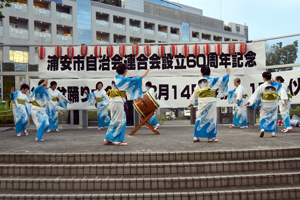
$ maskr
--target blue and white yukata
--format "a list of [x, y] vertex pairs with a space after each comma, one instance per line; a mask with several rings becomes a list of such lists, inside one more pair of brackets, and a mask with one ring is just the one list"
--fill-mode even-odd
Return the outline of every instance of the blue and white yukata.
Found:
[[[148, 121], [148, 122], [151, 126], [158, 125], [159, 125], [159, 124], [155, 111], [154, 114]], [[156, 95], [156, 91], [155, 93], [154, 88], [151, 87], [151, 88], [146, 91], [149, 92], [155, 99]], [[145, 91], [144, 93], [146, 93]]]
[[88, 98], [88, 105], [91, 105], [89, 106], [95, 105], [96, 102], [97, 104], [97, 110], [98, 126], [99, 128], [102, 127], [108, 126], [110, 122], [110, 117], [108, 116], [108, 112], [109, 98], [106, 94], [105, 90], [103, 88], [99, 91], [100, 90], [96, 90], [88, 95], [87, 100]]
[[50, 107], [49, 108], [49, 109], [57, 111], [58, 107], [51, 101], [50, 97], [47, 92], [42, 85], [37, 86], [30, 95], [30, 100], [34, 102], [32, 104], [31, 115], [32, 119], [37, 128], [37, 134], [36, 136], [39, 142], [42, 138], [44, 133], [49, 125], [49, 120], [48, 116], [46, 112], [46, 106]]
[[54, 91], [50, 88], [46, 90], [49, 96], [52, 101], [56, 106], [57, 107], [50, 106], [52, 105], [47, 104], [46, 111], [48, 115], [49, 119], [49, 125], [47, 129], [48, 130], [54, 129], [58, 129], [58, 117], [57, 106], [59, 106], [65, 109], [67, 109], [67, 105], [69, 102], [69, 101], [61, 92], [56, 89]]
[[290, 99], [287, 94], [287, 86], [283, 83], [281, 83], [282, 85], [281, 89], [279, 91], [279, 96], [286, 94], [288, 98], [286, 99], [288, 102], [288, 104], [286, 106], [284, 99], [281, 98], [279, 101], [279, 105], [280, 115], [281, 115], [284, 126], [284, 129], [288, 129], [286, 128], [292, 129], [291, 124], [289, 111], [290, 109], [290, 103], [291, 103]]
[[228, 91], [229, 74], [226, 74], [225, 76], [217, 78], [211, 78], [208, 76], [204, 76], [203, 79], [207, 79], [208, 84], [197, 85], [191, 98], [190, 103], [197, 107], [198, 104], [198, 109], [194, 131], [194, 137], [201, 138], [199, 137], [206, 138], [215, 138], [217, 134], [217, 110], [216, 101], [215, 90], [218, 89], [218, 98], [223, 97], [227, 95]]
[[233, 124], [235, 126], [249, 126], [247, 125], [247, 121], [246, 114], [247, 116], [246, 108], [248, 108], [244, 105], [247, 103], [246, 98], [246, 91], [242, 85], [241, 84], [233, 90], [229, 91], [228, 94], [228, 102], [231, 104], [235, 103], [236, 100], [238, 100], [238, 103], [236, 104], [235, 105]]
[[14, 104], [12, 105], [13, 109], [14, 121], [16, 128], [15, 130], [16, 134], [20, 133], [23, 131], [25, 131], [29, 120], [27, 114], [30, 116], [31, 114], [31, 105], [29, 102], [29, 100], [26, 94], [23, 94], [21, 91], [17, 91], [12, 94], [10, 94], [10, 99], [14, 101]]
[[[260, 126], [264, 131], [271, 132], [277, 132], [277, 120], [278, 106], [277, 93], [281, 88], [282, 87], [281, 83], [275, 82], [265, 82], [257, 88], [248, 101], [254, 110], [258, 108], [261, 104], [260, 115]], [[267, 91], [265, 87], [271, 86], [276, 88], [276, 92]], [[282, 98], [280, 99], [287, 99], [287, 95], [282, 93], [280, 97]]]
[[[111, 120], [109, 124], [105, 139], [109, 141], [116, 142], [123, 142], [124, 140], [126, 125], [126, 114], [124, 110], [124, 103], [126, 99], [121, 97], [116, 96], [110, 99], [109, 108], [111, 112]], [[134, 78], [123, 77], [120, 75], [116, 75], [115, 78], [115, 83], [117, 87], [112, 86], [113, 90], [126, 91], [127, 98], [129, 100], [134, 100], [140, 98], [142, 98], [142, 76], [141, 76]]]

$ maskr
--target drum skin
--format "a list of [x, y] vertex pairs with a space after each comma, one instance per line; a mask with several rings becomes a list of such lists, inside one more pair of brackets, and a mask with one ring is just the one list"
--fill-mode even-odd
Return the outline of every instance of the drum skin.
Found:
[[145, 117], [152, 113], [158, 108], [159, 108], [159, 105], [154, 97], [148, 92], [146, 92], [141, 99], [138, 99], [134, 101], [133, 105], [135, 109], [140, 115], [140, 116]]

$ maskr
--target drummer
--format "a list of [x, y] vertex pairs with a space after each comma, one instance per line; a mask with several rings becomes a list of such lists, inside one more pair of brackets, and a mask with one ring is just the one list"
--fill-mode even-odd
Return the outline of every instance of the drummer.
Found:
[[[160, 126], [160, 125], [157, 119], [156, 113], [154, 111], [154, 115], [148, 120], [148, 123], [152, 126], [154, 126], [154, 130], [157, 130]], [[151, 82], [149, 81], [145, 84], [147, 91], [145, 92], [149, 92], [153, 97], [156, 97], [156, 92], [155, 92]]]
[[126, 64], [120, 63], [116, 68], [117, 75], [116, 75], [112, 85], [112, 90], [110, 90], [106, 93], [109, 95], [110, 99], [109, 107], [112, 114], [111, 120], [108, 127], [105, 139], [104, 140], [104, 145], [110, 145], [125, 146], [128, 144], [124, 142], [125, 131], [126, 127], [126, 114], [124, 109], [124, 105], [126, 102], [126, 95], [129, 100], [134, 100], [142, 97], [142, 79], [149, 73], [150, 69], [146, 70], [144, 74], [138, 77], [130, 78], [126, 77], [127, 72], [128, 68]]

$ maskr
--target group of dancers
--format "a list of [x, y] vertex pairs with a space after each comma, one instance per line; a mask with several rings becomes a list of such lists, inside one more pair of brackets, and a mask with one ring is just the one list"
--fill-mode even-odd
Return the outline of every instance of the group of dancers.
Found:
[[[238, 78], [234, 79], [235, 89], [228, 92], [228, 86], [230, 70], [226, 68], [227, 75], [219, 78], [210, 78], [210, 68], [205, 66], [201, 68], [202, 79], [198, 83], [192, 96], [189, 107], [198, 106], [198, 110], [196, 120], [194, 131], [194, 137], [193, 142], [201, 142], [200, 138], [208, 138], [208, 142], [218, 142], [217, 136], [217, 123], [216, 98], [224, 97], [227, 95], [229, 103], [235, 103], [235, 109], [233, 123], [229, 128], [235, 128], [239, 127], [242, 129], [248, 129], [246, 113], [246, 106], [251, 105], [254, 110], [260, 106], [260, 124], [261, 130], [258, 136], [263, 137], [265, 132], [271, 132], [271, 137], [276, 137], [277, 127], [277, 122], [278, 104], [284, 127], [285, 128], [281, 131], [285, 133], [292, 131], [289, 112], [290, 106], [290, 94], [287, 94], [287, 87], [284, 83], [284, 79], [280, 76], [278, 76], [273, 80], [270, 72], [264, 72], [262, 75], [264, 83], [257, 88], [248, 101], [246, 101], [247, 96], [246, 91], [241, 84], [241, 80]], [[218, 96], [216, 96], [216, 91], [218, 88]]]
[[[260, 124], [261, 130], [259, 135], [263, 138], [265, 130], [271, 132], [272, 137], [276, 137], [277, 127], [277, 120], [278, 104], [284, 124], [284, 128], [283, 132], [287, 133], [292, 130], [289, 114], [290, 98], [287, 92], [287, 88], [282, 77], [278, 76], [273, 80], [269, 71], [262, 74], [264, 83], [258, 87], [248, 101], [246, 101], [247, 96], [246, 91], [242, 85], [239, 78], [234, 79], [235, 89], [228, 92], [228, 86], [230, 69], [226, 68], [227, 75], [215, 79], [210, 77], [210, 68], [204, 65], [201, 69], [202, 79], [199, 80], [191, 98], [189, 107], [198, 106], [198, 109], [194, 131], [194, 137], [193, 142], [201, 142], [200, 138], [208, 138], [208, 142], [218, 142], [217, 136], [217, 111], [216, 98], [228, 96], [229, 103], [235, 103], [235, 110], [233, 124], [229, 128], [235, 128], [239, 127], [243, 129], [248, 128], [246, 114], [246, 106], [251, 104], [253, 109], [260, 107]], [[126, 99], [131, 100], [142, 98], [143, 93], [142, 88], [142, 80], [148, 73], [150, 69], [146, 70], [141, 76], [133, 78], [126, 77], [128, 69], [126, 64], [121, 63], [116, 68], [117, 75], [112, 83], [112, 89], [106, 92], [101, 81], [96, 84], [96, 90], [91, 93], [85, 92], [88, 100], [88, 105], [95, 105], [97, 109], [98, 126], [98, 130], [102, 130], [106, 126], [108, 126], [104, 141], [104, 145], [111, 145], [124, 146], [128, 144], [124, 140], [126, 125], [126, 113], [124, 107], [126, 104]], [[28, 118], [27, 114], [32, 117], [33, 121], [37, 128], [36, 141], [42, 142], [44, 132], [49, 132], [52, 130], [58, 131], [58, 120], [59, 106], [63, 108], [67, 109], [67, 104], [73, 104], [56, 89], [57, 84], [54, 80], [50, 84], [50, 88], [47, 89], [48, 79], [44, 80], [40, 80], [37, 86], [27, 98], [26, 93], [29, 87], [26, 83], [21, 86], [20, 91], [15, 92], [11, 89], [11, 97], [17, 136], [21, 136], [22, 131], [27, 136], [26, 127], [28, 123]], [[148, 121], [156, 130], [160, 126], [155, 114]], [[151, 82], [147, 82], [145, 86], [150, 93], [155, 97], [155, 92]], [[111, 112], [111, 119], [108, 114], [108, 108]], [[218, 95], [215, 94], [218, 89]]]

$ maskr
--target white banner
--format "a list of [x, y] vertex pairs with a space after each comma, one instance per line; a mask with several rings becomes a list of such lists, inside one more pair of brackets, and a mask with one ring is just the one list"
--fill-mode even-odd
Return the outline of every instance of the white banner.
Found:
[[183, 55], [183, 45], [177, 45], [178, 53], [174, 58], [171, 54], [171, 45], [165, 45], [165, 55], [161, 58], [158, 54], [158, 46], [151, 46], [151, 55], [148, 57], [144, 55], [144, 46], [139, 46], [139, 52], [137, 56], [132, 55], [132, 46], [126, 46], [126, 53], [124, 57], [119, 56], [119, 46], [113, 46], [113, 55], [110, 59], [106, 54], [106, 46], [101, 46], [101, 56], [96, 59], [94, 52], [94, 46], [89, 46], [87, 56], [82, 56], [80, 52], [80, 47], [74, 47], [74, 56], [71, 60], [67, 55], [67, 47], [62, 47], [62, 58], [57, 58], [55, 54], [55, 47], [45, 47], [46, 51], [45, 59], [39, 60], [39, 78], [87, 78], [114, 77], [116, 73], [115, 68], [120, 63], [126, 63], [128, 66], [128, 77], [140, 76], [146, 69], [150, 68], [149, 77], [166, 76], [194, 76], [200, 74], [200, 68], [205, 65], [211, 67], [211, 76], [221, 76], [226, 67], [230, 67], [233, 75], [241, 75], [255, 73], [262, 73], [265, 69], [265, 42], [259, 42], [257, 43], [247, 43], [247, 52], [244, 56], [240, 52], [240, 43], [235, 44], [235, 54], [231, 56], [228, 52], [228, 44], [222, 44], [222, 53], [219, 57], [215, 52], [215, 44], [210, 44], [211, 52], [207, 57], [203, 50], [204, 45], [200, 45], [200, 54], [196, 57], [194, 54], [195, 45], [189, 45], [189, 54], [187, 58]]
[[[189, 100], [194, 88], [201, 77], [150, 77], [146, 76], [143, 80], [143, 90], [145, 90], [145, 84], [148, 80], [153, 84], [157, 93], [158, 102], [162, 108], [179, 108], [186, 107], [190, 104]], [[71, 105], [68, 105], [68, 109], [94, 109], [93, 105], [88, 108], [84, 91], [90, 92], [94, 90], [97, 82], [102, 81], [106, 90], [110, 89], [112, 78], [103, 78], [101, 79], [53, 79], [58, 83], [58, 88], [69, 100], [75, 103]], [[293, 94], [292, 104], [300, 104], [300, 70], [296, 70], [283, 72], [272, 73], [273, 78], [280, 75], [285, 79], [285, 84], [289, 86], [289, 93]], [[229, 90], [234, 89], [233, 80], [237, 77], [241, 79], [241, 83], [245, 88], [249, 97], [263, 81], [261, 74], [249, 74], [251, 75], [239, 76], [230, 75]], [[219, 99], [217, 105], [218, 107], [233, 106], [232, 104], [228, 104], [227, 98]], [[31, 88], [37, 86], [39, 79], [31, 79], [30, 84]], [[222, 75], [225, 75], [225, 69]], [[49, 80], [49, 86], [50, 84], [51, 80]]]

